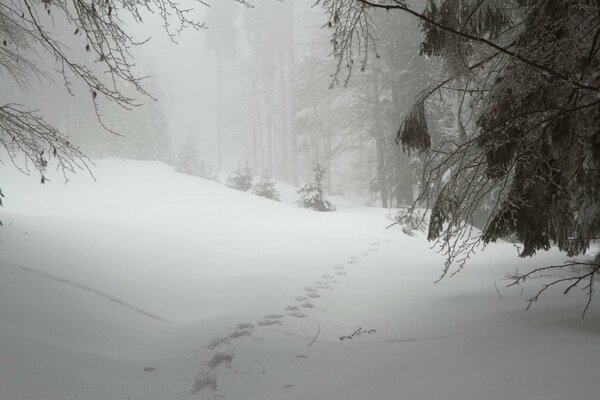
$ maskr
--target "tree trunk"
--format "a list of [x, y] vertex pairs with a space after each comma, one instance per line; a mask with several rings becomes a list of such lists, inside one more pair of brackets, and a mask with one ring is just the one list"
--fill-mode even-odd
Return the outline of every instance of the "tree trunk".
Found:
[[279, 62], [280, 66], [280, 90], [281, 112], [281, 128], [280, 130], [281, 140], [280, 149], [281, 147], [280, 168], [280, 172], [282, 180], [287, 180], [288, 176], [287, 166], [288, 162], [288, 108], [286, 90], [285, 64], [283, 54]]
[[220, 173], [222, 170], [222, 133], [221, 129], [222, 117], [222, 64], [221, 53], [219, 49], [217, 48], [218, 79], [218, 100], [217, 133], [217, 169]]
[[289, 5], [290, 14], [289, 23], [290, 23], [289, 28], [290, 29], [288, 51], [289, 56], [288, 63], [288, 115], [289, 132], [291, 141], [290, 149], [291, 175], [292, 183], [297, 187], [298, 181], [298, 149], [297, 136], [294, 127], [293, 121], [295, 105], [294, 102], [294, 91], [295, 69], [295, 55], [294, 50], [295, 46], [294, 37], [294, 2], [290, 0]]
[[377, 167], [378, 183], [382, 206], [384, 208], [388, 208], [388, 192], [385, 174], [385, 158], [384, 160], [385, 144], [383, 138], [376, 138]]

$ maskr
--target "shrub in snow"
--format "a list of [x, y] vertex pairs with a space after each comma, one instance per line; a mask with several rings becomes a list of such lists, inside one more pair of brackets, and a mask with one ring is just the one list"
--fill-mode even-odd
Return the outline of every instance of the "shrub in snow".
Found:
[[252, 189], [252, 192], [257, 195], [263, 197], [280, 202], [280, 196], [279, 192], [275, 189], [275, 184], [270, 178], [266, 177], [261, 177], [259, 181], [255, 183]]
[[317, 162], [313, 168], [315, 175], [315, 181], [307, 184], [300, 188], [297, 192], [300, 196], [299, 205], [305, 208], [310, 208], [315, 210], [324, 212], [331, 211], [335, 211], [335, 206], [325, 199], [323, 195], [323, 180], [327, 170], [323, 167], [321, 163]]
[[234, 189], [242, 191], [247, 191], [251, 189], [253, 185], [253, 175], [251, 169], [247, 166], [243, 168], [239, 167], [233, 174], [228, 177], [226, 185]]

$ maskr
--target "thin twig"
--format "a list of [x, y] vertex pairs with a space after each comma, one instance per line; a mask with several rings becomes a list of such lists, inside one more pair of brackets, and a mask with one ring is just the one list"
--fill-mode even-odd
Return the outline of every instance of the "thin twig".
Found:
[[497, 293], [499, 297], [499, 298], [503, 298], [502, 294], [501, 294], [497, 285], [496, 281], [494, 281], [494, 285]]

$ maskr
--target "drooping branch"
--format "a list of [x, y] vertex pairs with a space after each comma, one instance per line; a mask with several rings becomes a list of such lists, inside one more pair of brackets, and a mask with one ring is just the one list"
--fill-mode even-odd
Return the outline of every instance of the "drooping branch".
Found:
[[[185, 28], [201, 29], [205, 26], [191, 17], [191, 9], [185, 9], [171, 0], [48, 0], [10, 0], [0, 2], [0, 30], [4, 35], [0, 44], [0, 73], [11, 78], [22, 87], [30, 85], [32, 81], [46, 82], [52, 80], [52, 68], [62, 77], [67, 92], [75, 96], [72, 84], [79, 82], [88, 90], [89, 100], [94, 107], [99, 123], [107, 130], [116, 133], [103, 122], [98, 104], [105, 100], [127, 110], [140, 104], [137, 97], [154, 98], [143, 87], [143, 78], [137, 72], [131, 50], [146, 41], [137, 41], [124, 28], [121, 16], [127, 14], [139, 23], [143, 22], [142, 17], [143, 13], [154, 13], [162, 19], [166, 33], [173, 39]], [[90, 163], [82, 152], [70, 143], [64, 135], [47, 123], [39, 113], [13, 104], [0, 104], [0, 142], [6, 149], [13, 163], [21, 152], [24, 156], [27, 166], [20, 168], [26, 173], [31, 168], [39, 172], [45, 182], [45, 170], [49, 157], [55, 157], [64, 174], [80, 169], [89, 169]]]
[[463, 31], [443, 24], [409, 7], [402, 1], [395, 0], [378, 2], [367, 0], [355, 0], [369, 7], [380, 8], [388, 10], [400, 10], [409, 13], [422, 21], [432, 25], [442, 30], [472, 41], [485, 45], [499, 52], [507, 55], [563, 81], [574, 87], [595, 92], [600, 92], [600, 87], [594, 87], [568, 77], [557, 71], [528, 58], [523, 55], [512, 51], [508, 48], [495, 43], [488, 39], [467, 33]]
[[[549, 289], [556, 286], [567, 285], [563, 291], [563, 295], [567, 295], [573, 288], [577, 287], [582, 283], [586, 284], [580, 289], [586, 292], [587, 301], [581, 313], [581, 318], [584, 319], [591, 303], [594, 288], [593, 286], [594, 280], [600, 273], [600, 265], [596, 262], [583, 262], [570, 260], [561, 265], [555, 265], [537, 268], [525, 274], [516, 273], [507, 275], [507, 279], [512, 281], [507, 287], [516, 286], [524, 283], [526, 280], [540, 278], [551, 278], [552, 280], [548, 283], [543, 284], [536, 294], [527, 300], [527, 309], [530, 309], [535, 302], [539, 299], [541, 295]], [[555, 271], [561, 271], [568, 268], [574, 271], [577, 267], [585, 267], [586, 269], [581, 272], [578, 271], [571, 276], [566, 276], [558, 277]]]
[[[47, 123], [34, 112], [25, 110], [20, 106], [12, 104], [0, 105], [0, 144], [5, 148], [12, 163], [22, 172], [29, 174], [34, 170], [40, 173], [41, 183], [45, 183], [47, 179], [45, 174], [48, 164], [51, 159], [55, 160], [65, 179], [68, 180], [67, 173], [74, 173], [80, 170], [85, 170], [93, 176], [91, 169], [92, 163], [81, 150], [70, 142], [67, 137]], [[23, 167], [19, 162], [19, 154], [26, 159]]]

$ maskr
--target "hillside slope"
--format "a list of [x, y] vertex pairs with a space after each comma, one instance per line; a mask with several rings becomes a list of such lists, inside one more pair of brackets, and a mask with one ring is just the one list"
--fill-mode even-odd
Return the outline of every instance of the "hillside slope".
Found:
[[162, 163], [105, 160], [97, 161], [96, 182], [81, 173], [65, 186], [58, 176], [45, 186], [5, 165], [0, 168], [5, 199], [0, 218], [5, 226], [0, 229], [0, 399], [28, 400], [181, 399], [447, 399], [586, 399], [595, 397], [600, 369], [600, 316], [596, 299], [585, 321], [578, 320], [584, 294], [574, 293], [565, 298], [555, 290], [527, 313], [524, 300], [539, 287], [540, 282], [530, 282], [520, 294], [520, 288], [505, 289], [501, 278], [512, 270], [563, 261], [554, 251], [532, 259], [515, 261], [515, 250], [508, 244], [496, 244], [477, 256], [462, 274], [434, 285], [444, 261], [421, 236], [409, 237], [398, 228], [389, 228], [385, 210], [343, 207], [336, 213], [319, 213], [267, 200], [202, 179], [179, 174]]

